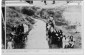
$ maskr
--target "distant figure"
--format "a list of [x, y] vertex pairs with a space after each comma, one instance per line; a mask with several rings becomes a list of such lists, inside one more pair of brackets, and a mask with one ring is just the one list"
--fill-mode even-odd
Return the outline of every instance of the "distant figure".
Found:
[[69, 37], [67, 37], [66, 40], [65, 44], [65, 48], [68, 48], [69, 44]]
[[55, 4], [55, 0], [53, 0], [53, 3], [51, 4]]
[[47, 31], [50, 30], [51, 26], [51, 25], [48, 24], [46, 28], [48, 29], [46, 29]]
[[47, 5], [46, 0], [44, 0], [45, 5]]
[[12, 28], [13, 29], [11, 30], [16, 32], [16, 26], [15, 24]]
[[63, 48], [65, 48], [66, 38], [66, 36], [64, 35], [62, 40], [63, 44]]
[[24, 29], [24, 33], [26, 33], [27, 32], [29, 28], [28, 25], [24, 24], [23, 25]]
[[20, 24], [17, 28], [17, 34], [20, 34], [24, 32], [24, 29], [23, 24]]
[[25, 0], [27, 3], [32, 4], [33, 4], [33, 0]]
[[65, 2], [70, 3], [70, 1], [68, 0]]
[[33, 4], [33, 0], [31, 0], [31, 4]]
[[53, 18], [54, 17], [49, 17], [48, 22], [54, 29], [54, 23], [55, 25]]
[[48, 35], [49, 41], [48, 39], [49, 47], [52, 48], [52, 46], [50, 45], [54, 44], [55, 40], [55, 36], [54, 38], [55, 35], [53, 27], [50, 27], [49, 31], [48, 29]]
[[11, 42], [10, 40], [7, 44], [7, 46], [8, 44], [7, 49], [13, 49], [12, 45], [13, 46], [12, 40]]
[[76, 41], [73, 40], [73, 36], [70, 36], [70, 40], [69, 45], [70, 43], [70, 48], [73, 48], [74, 46], [74, 42]]
[[62, 46], [62, 30], [58, 30], [57, 32], [56, 30], [56, 35], [57, 45], [60, 49]]

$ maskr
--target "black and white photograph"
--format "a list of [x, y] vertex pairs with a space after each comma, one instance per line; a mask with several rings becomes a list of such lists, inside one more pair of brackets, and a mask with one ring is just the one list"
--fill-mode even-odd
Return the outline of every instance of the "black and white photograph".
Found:
[[[25, 1], [20, 0], [20, 2], [15, 3], [15, 6], [6, 6], [6, 49], [81, 49], [82, 47], [82, 38], [85, 37], [81, 34], [83, 34], [83, 14], [82, 7], [83, 9], [82, 2], [82, 1], [55, 1], [57, 0], [49, 1], [44, 0], [38, 1], [27, 1], [23, 0]], [[26, 6], [17, 6], [18, 3], [23, 4], [23, 3], [25, 4], [29, 4]]]

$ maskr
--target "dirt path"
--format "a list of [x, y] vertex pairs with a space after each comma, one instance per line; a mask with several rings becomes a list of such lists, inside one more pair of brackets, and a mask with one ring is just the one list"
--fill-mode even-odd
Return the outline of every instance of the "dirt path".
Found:
[[26, 49], [30, 48], [34, 49], [33, 48], [37, 49], [38, 48], [49, 48], [48, 43], [46, 39], [46, 23], [40, 20], [36, 19], [35, 18], [36, 23], [34, 24], [34, 28], [32, 29], [27, 37], [27, 39], [28, 39], [26, 43], [26, 48], [25, 46]]

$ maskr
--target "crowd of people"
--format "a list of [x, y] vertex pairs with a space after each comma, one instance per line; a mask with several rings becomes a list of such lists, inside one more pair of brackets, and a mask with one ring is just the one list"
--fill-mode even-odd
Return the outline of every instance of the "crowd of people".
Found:
[[51, 16], [48, 20], [47, 25], [46, 23], [46, 27], [47, 31], [46, 29], [47, 33], [48, 39], [47, 38], [49, 45], [50, 46], [48, 47], [53, 48], [53, 45], [57, 46], [55, 47], [58, 48], [74, 48], [74, 44], [75, 42], [72, 35], [70, 36], [68, 36], [64, 35], [62, 30], [60, 29], [61, 30], [56, 30], [55, 25], [55, 23], [52, 17]]
[[[74, 48], [74, 44], [75, 42], [72, 35], [70, 36], [68, 36], [64, 35], [62, 30], [61, 29], [57, 30], [56, 30], [55, 26], [55, 22], [53, 18], [54, 17], [49, 17], [48, 22], [46, 24], [46, 30], [47, 34], [46, 32], [47, 37], [48, 45], [49, 43], [49, 48], [55, 48], [53, 46], [54, 44], [56, 48]], [[27, 38], [26, 34], [27, 35], [29, 35], [24, 33], [24, 28], [23, 24], [21, 24], [17, 26], [15, 24], [12, 28], [12, 32], [10, 33], [10, 37], [8, 42], [7, 43], [7, 49], [20, 48], [24, 48], [25, 42]]]
[[[75, 42], [72, 35], [68, 36], [64, 35], [63, 33], [64, 33], [61, 29], [57, 30], [54, 18], [53, 19], [52, 15], [45, 14], [49, 16], [49, 17], [44, 17], [45, 20], [47, 20], [46, 26], [46, 30], [47, 34], [46, 32], [47, 37], [48, 45], [49, 43], [49, 48], [53, 48], [53, 44], [54, 45], [58, 48], [74, 48], [74, 44]], [[25, 28], [23, 24], [19, 24], [18, 26], [14, 25], [11, 29], [12, 29], [11, 33], [9, 35], [10, 37], [7, 43], [7, 48], [9, 49], [12, 48], [10, 49], [15, 48], [17, 48], [15, 49], [20, 48], [24, 48], [25, 42], [27, 38], [27, 35], [30, 33], [26, 33], [24, 32], [24, 28]], [[23, 13], [29, 15], [31, 10], [27, 12], [27, 10], [24, 10], [25, 13]], [[31, 14], [34, 15], [33, 12]], [[43, 19], [42, 16], [41, 18]], [[43, 15], [43, 14], [42, 13], [42, 15]], [[30, 15], [30, 16], [31, 16], [32, 15]], [[51, 16], [52, 17], [50, 17], [50, 16]], [[30, 19], [29, 18], [29, 20], [30, 20]], [[28, 28], [28, 27], [27, 26], [27, 28]], [[26, 28], [26, 30], [27, 30], [27, 29]]]
[[12, 28], [12, 32], [8, 35], [10, 36], [9, 40], [7, 44], [7, 49], [20, 48], [24, 48], [24, 44], [26, 40], [26, 35], [28, 34], [24, 33], [24, 28], [23, 24], [21, 24], [17, 26], [15, 24]]

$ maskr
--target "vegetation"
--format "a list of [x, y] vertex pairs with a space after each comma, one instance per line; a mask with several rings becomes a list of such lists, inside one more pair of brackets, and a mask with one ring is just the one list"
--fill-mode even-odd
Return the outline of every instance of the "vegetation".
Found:
[[[33, 7], [35, 6], [31, 7], [7, 7], [6, 10], [6, 29], [7, 41], [9, 41], [10, 36], [8, 35], [12, 32], [12, 28], [15, 24], [17, 26], [23, 23], [27, 25], [28, 25], [29, 29], [31, 30], [34, 23], [35, 23], [34, 19], [44, 19], [46, 22], [47, 20], [49, 17], [49, 16], [53, 17], [57, 28], [56, 29], [61, 27], [64, 26], [66, 27], [62, 27], [65, 29], [61, 29], [64, 31], [62, 32], [68, 32], [66, 34], [66, 36], [69, 31], [69, 29], [75, 29], [76, 27], [76, 25], [70, 26], [68, 21], [66, 21], [62, 14], [63, 14], [63, 13], [65, 9], [66, 8], [62, 8], [60, 7], [53, 9], [55, 8], [51, 9], [42, 9], [38, 7]], [[75, 38], [76, 40], [76, 41], [80, 41], [81, 40], [80, 35], [79, 33], [79, 36]], [[76, 33], [74, 36], [77, 35]], [[79, 47], [81, 46], [76, 46]], [[78, 40], [77, 39], [78, 37]], [[80, 45], [80, 42], [79, 43]]]

